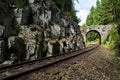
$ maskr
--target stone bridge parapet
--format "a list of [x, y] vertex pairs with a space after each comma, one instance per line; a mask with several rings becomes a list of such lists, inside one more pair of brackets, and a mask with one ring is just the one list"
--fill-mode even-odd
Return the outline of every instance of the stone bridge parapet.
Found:
[[91, 31], [95, 31], [99, 33], [100, 35], [100, 40], [101, 38], [100, 42], [101, 41], [100, 43], [104, 42], [103, 41], [107, 36], [112, 27], [112, 25], [90, 25], [92, 26], [88, 26], [88, 28], [83, 30], [82, 33], [82, 34], [84, 38], [84, 42], [86, 43], [86, 37], [87, 33], [89, 33]]

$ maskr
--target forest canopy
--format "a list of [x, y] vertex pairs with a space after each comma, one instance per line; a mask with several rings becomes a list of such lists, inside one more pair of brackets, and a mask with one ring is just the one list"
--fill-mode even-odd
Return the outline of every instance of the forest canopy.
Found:
[[100, 0], [102, 1], [97, 0], [96, 5], [96, 7], [92, 6], [90, 12], [88, 16], [87, 15], [86, 25], [90, 26], [91, 25], [101, 25], [112, 24], [113, 23], [118, 24], [118, 23], [120, 20], [120, 6], [119, 8], [120, 4], [120, 0]]

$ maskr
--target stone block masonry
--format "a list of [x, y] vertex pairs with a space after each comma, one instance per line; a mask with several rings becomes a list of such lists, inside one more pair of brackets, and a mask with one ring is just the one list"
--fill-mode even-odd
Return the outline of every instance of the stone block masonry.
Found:
[[95, 31], [98, 32], [99, 36], [100, 34], [100, 42], [98, 43], [102, 43], [108, 35], [109, 31], [112, 29], [112, 25], [90, 25], [92, 26], [88, 26], [88, 28], [82, 31], [82, 34], [84, 38], [84, 42], [86, 42], [86, 38], [87, 34], [91, 31]]

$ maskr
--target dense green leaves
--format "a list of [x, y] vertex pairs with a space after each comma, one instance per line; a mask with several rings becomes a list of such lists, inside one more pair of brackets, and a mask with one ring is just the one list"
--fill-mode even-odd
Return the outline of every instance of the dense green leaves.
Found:
[[[69, 16], [71, 16], [74, 21], [78, 22], [77, 16], [76, 15], [76, 11], [74, 7], [74, 1], [73, 3], [74, 0], [61, 0], [63, 1], [59, 0], [52, 0], [55, 1], [57, 6], [64, 12]], [[76, 0], [77, 1], [79, 0]]]
[[117, 45], [114, 45], [118, 43], [117, 42], [119, 36], [117, 32], [117, 25], [113, 24], [113, 27], [112, 28], [108, 34], [108, 36], [106, 38], [103, 42], [103, 44], [106, 48], [113, 49], [117, 48]]
[[90, 45], [91, 44], [101, 44], [101, 38], [100, 34], [96, 31], [93, 30], [93, 31], [88, 32], [86, 35], [86, 46]]
[[87, 32], [89, 33], [85, 36], [87, 37], [87, 41], [94, 41], [100, 39], [100, 37], [99, 33], [95, 31], [90, 31], [92, 32]]
[[90, 13], [87, 18], [86, 24], [89, 26], [90, 25], [99, 25], [103, 24], [104, 25], [114, 23], [118, 23], [120, 20], [120, 6], [119, 8], [120, 4], [120, 0], [101, 0], [101, 2], [98, 0], [97, 0], [96, 5], [96, 7], [92, 7]]

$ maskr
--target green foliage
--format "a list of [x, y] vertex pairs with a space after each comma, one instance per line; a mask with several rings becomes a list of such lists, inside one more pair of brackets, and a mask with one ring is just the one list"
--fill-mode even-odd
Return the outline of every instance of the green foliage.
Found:
[[[113, 55], [113, 57], [112, 57], [115, 63], [116, 63], [116, 67], [117, 71], [116, 74], [119, 75], [120, 75], [120, 57], [117, 55]], [[115, 78], [114, 78], [113, 80], [119, 80]]]
[[83, 24], [80, 29], [82, 30], [80, 31], [83, 31], [87, 29], [88, 28], [86, 24]]
[[23, 1], [21, 0], [12, 0], [11, 2], [15, 4], [17, 6], [15, 7], [22, 8], [23, 6]]
[[119, 4], [120, 6], [120, 0], [101, 0], [101, 2], [98, 0], [97, 0], [96, 5], [96, 7], [93, 7], [92, 5], [90, 12], [90, 13], [87, 18], [86, 24], [89, 26], [90, 25], [102, 25], [100, 24], [104, 25], [114, 23], [118, 23], [120, 20], [120, 9]]
[[79, 20], [78, 20], [76, 15], [76, 11], [74, 7], [74, 2], [73, 1], [75, 0], [62, 0], [64, 1], [58, 0], [52, 0], [55, 1], [55, 2], [59, 9], [62, 9], [60, 10], [64, 12], [69, 16], [71, 16], [74, 21], [79, 22]]
[[[1, 16], [0, 20], [0, 24], [6, 26], [8, 23], [8, 17], [10, 16], [9, 9], [7, 5], [3, 4], [4, 5], [0, 5], [0, 11], [1, 15], [0, 18]], [[8, 15], [8, 13], [9, 13], [9, 14]]]
[[87, 33], [89, 34], [86, 35], [87, 39], [87, 43], [93, 42], [97, 43], [95, 42], [99, 43], [100, 39], [100, 36], [98, 32], [95, 31], [91, 31]]
[[8, 22], [7, 18], [4, 18], [0, 20], [0, 24], [6, 26], [7, 26]]
[[119, 36], [117, 30], [117, 25], [113, 24], [113, 26], [109, 33], [108, 34], [107, 38], [103, 41], [103, 45], [107, 48], [111, 49], [115, 49], [116, 47]]
[[97, 24], [96, 21], [97, 23], [96, 16], [96, 9], [94, 7], [93, 5], [90, 11], [91, 12], [88, 16], [87, 19], [86, 24], [90, 26], [91, 25], [96, 25]]
[[109, 38], [109, 35], [106, 35], [108, 36], [104, 39], [103, 44], [107, 44], [106, 43]]

